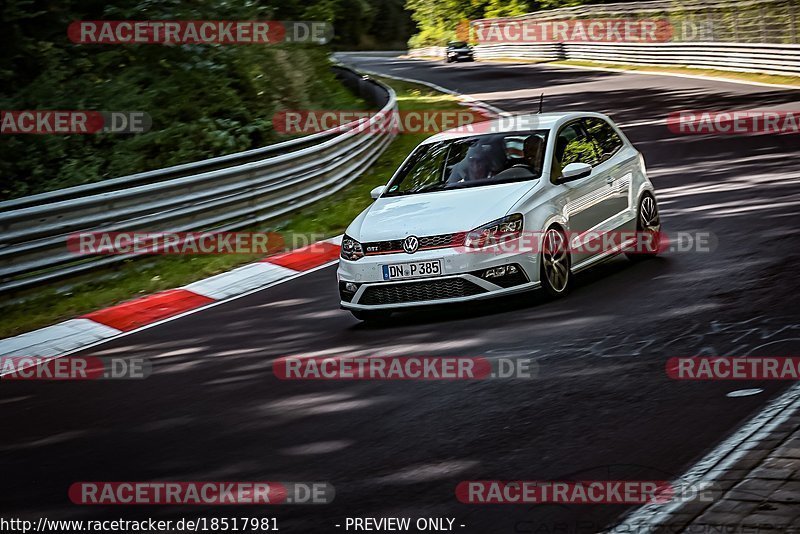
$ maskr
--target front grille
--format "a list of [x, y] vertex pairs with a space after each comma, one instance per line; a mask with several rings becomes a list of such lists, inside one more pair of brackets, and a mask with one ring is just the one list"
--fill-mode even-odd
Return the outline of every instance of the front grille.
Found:
[[[445, 234], [419, 237], [419, 250], [430, 249], [454, 247], [463, 246], [466, 235], [465, 231], [460, 233]], [[403, 252], [403, 243], [404, 239], [391, 240], [365, 243], [363, 244], [366, 255], [373, 255]]]
[[464, 244], [466, 233], [460, 232], [461, 233], [449, 234], [445, 234], [432, 236], [428, 236], [420, 238], [420, 248], [436, 248], [461, 246]]
[[366, 288], [358, 304], [375, 305], [396, 304], [400, 303], [430, 301], [476, 295], [487, 291], [476, 284], [462, 278], [443, 279], [397, 284], [381, 284]]

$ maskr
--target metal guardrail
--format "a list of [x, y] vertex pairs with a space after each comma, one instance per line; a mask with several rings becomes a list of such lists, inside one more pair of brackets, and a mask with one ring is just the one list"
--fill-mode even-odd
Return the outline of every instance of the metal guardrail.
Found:
[[636, 45], [624, 43], [580, 44], [564, 43], [565, 55], [570, 59], [588, 60], [615, 63], [623, 63], [698, 67], [762, 73], [800, 75], [800, 45], [716, 43], [667, 43], [655, 45]]
[[557, 60], [567, 59], [563, 43], [527, 43], [523, 45], [517, 44], [502, 44], [482, 45], [476, 46], [474, 51], [476, 59], [518, 58], [521, 59], [534, 59]]
[[[670, 66], [682, 66], [783, 75], [800, 75], [800, 45], [704, 42], [700, 43], [678, 42], [659, 43], [575, 42], [557, 43], [505, 43], [478, 45], [474, 47], [475, 57], [479, 59], [497, 59], [501, 58], [522, 59], [563, 60], [572, 59], [607, 63]], [[428, 47], [409, 51], [409, 57], [444, 57], [444, 47]]]
[[544, 10], [516, 16], [499, 18], [495, 20], [546, 19], [567, 19], [602, 16], [613, 17], [625, 15], [645, 14], [649, 16], [673, 12], [706, 12], [710, 10], [718, 10], [752, 8], [776, 5], [790, 5], [793, 0], [651, 0], [641, 1], [582, 5]]
[[[603, 62], [674, 66], [688, 66], [773, 74], [800, 74], [800, 3], [796, 0], [652, 0], [644, 1], [574, 6], [540, 11], [519, 16], [473, 21], [470, 27], [513, 24], [606, 19], [619, 20], [660, 19], [669, 23], [672, 29], [670, 41], [655, 43], [570, 41], [558, 42], [500, 42], [475, 46], [475, 56], [479, 59], [509, 58], [557, 60], [573, 59]], [[444, 57], [445, 49], [439, 45], [408, 51], [411, 57]]]
[[[81, 232], [139, 231], [143, 232], [224, 231], [248, 227], [290, 212], [336, 192], [359, 176], [387, 147], [395, 134], [389, 129], [371, 134], [368, 126], [382, 119], [375, 117], [352, 122], [338, 128], [250, 151], [16, 199], [0, 203], [0, 293], [22, 289], [100, 268], [130, 258], [126, 256], [81, 257], [67, 250], [67, 240], [70, 234]], [[390, 87], [343, 67], [334, 67], [339, 78], [346, 86], [387, 113], [397, 110], [396, 95]]]
[[652, 43], [646, 44], [565, 42], [548, 45], [535, 43], [479, 45], [475, 47], [475, 56], [479, 59], [508, 58], [559, 60], [573, 59], [608, 63], [698, 67], [747, 72], [800, 75], [800, 45], [737, 43]]
[[664, 19], [674, 27], [673, 40], [685, 42], [726, 42], [796, 44], [800, 42], [800, 4], [795, 0], [651, 0], [632, 2], [586, 5], [545, 10], [518, 16], [484, 20], [473, 22], [504, 21], [544, 21], [592, 19]]
[[424, 47], [412, 49], [408, 50], [407, 55], [410, 57], [422, 58], [427, 57], [439, 58], [444, 59], [446, 54], [446, 48], [441, 46], [430, 46], [428, 47]]

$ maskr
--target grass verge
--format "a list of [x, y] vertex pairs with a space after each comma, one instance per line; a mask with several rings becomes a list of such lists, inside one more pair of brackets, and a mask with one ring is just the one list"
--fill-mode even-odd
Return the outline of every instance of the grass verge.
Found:
[[[0, 304], [3, 320], [0, 324], [0, 339], [51, 324], [137, 297], [180, 286], [217, 274], [259, 259], [257, 255], [221, 255], [217, 256], [168, 256], [124, 262], [110, 271], [111, 277], [103, 278], [92, 275], [78, 281], [67, 290], [48, 288], [34, 289], [21, 296], [18, 301]], [[414, 135], [400, 134], [364, 174], [339, 192], [268, 226], [248, 229], [252, 231], [276, 231], [288, 236], [307, 235], [320, 239], [341, 234], [353, 218], [372, 202], [368, 192], [378, 185], [383, 185], [408, 154], [426, 135]], [[424, 86], [393, 80], [381, 80], [396, 90], [400, 111], [462, 109], [455, 97], [443, 94]], [[286, 242], [291, 243], [292, 239], [287, 237]]]
[[[653, 65], [644, 65], [622, 64], [574, 60], [555, 61], [542, 58], [527, 58], [500, 57], [489, 59], [479, 59], [480, 63], [511, 63], [560, 65], [596, 68], [605, 68], [630, 71], [644, 71], [671, 74], [684, 74], [729, 79], [735, 81], [744, 81], [783, 85], [788, 85], [800, 87], [800, 76], [766, 74], [688, 67], [665, 67]], [[418, 57], [408, 59], [420, 59], [432, 61], [444, 61], [439, 57]]]
[[700, 68], [680, 67], [667, 67], [644, 65], [620, 64], [574, 60], [550, 62], [548, 64], [607, 68], [631, 71], [645, 71], [669, 74], [683, 74], [730, 79], [736, 81], [745, 81], [772, 84], [800, 86], [800, 76], [786, 76], [766, 74], [741, 72]]

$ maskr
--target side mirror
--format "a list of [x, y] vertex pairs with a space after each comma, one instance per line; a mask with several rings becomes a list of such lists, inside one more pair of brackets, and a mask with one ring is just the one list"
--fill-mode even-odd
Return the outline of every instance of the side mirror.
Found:
[[590, 164], [575, 162], [567, 165], [562, 171], [562, 176], [557, 182], [562, 183], [580, 179], [589, 176], [593, 170]]
[[372, 199], [377, 199], [382, 195], [386, 188], [386, 186], [378, 186], [370, 191], [370, 195]]

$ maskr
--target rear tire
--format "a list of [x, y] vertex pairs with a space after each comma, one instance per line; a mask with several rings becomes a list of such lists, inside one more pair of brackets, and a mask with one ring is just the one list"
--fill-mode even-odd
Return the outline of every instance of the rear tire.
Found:
[[540, 275], [541, 285], [547, 297], [551, 299], [561, 298], [570, 292], [571, 284], [571, 259], [566, 235], [562, 229], [556, 226], [551, 226], [545, 233], [542, 243], [542, 250], [540, 260]]
[[386, 321], [390, 317], [391, 313], [386, 311], [376, 310], [350, 310], [353, 316], [358, 320], [365, 322], [372, 323]]
[[653, 195], [648, 192], [642, 196], [637, 210], [636, 227], [636, 243], [633, 251], [625, 252], [628, 259], [635, 262], [640, 261], [657, 256], [660, 249], [660, 235], [661, 227], [657, 204]]

